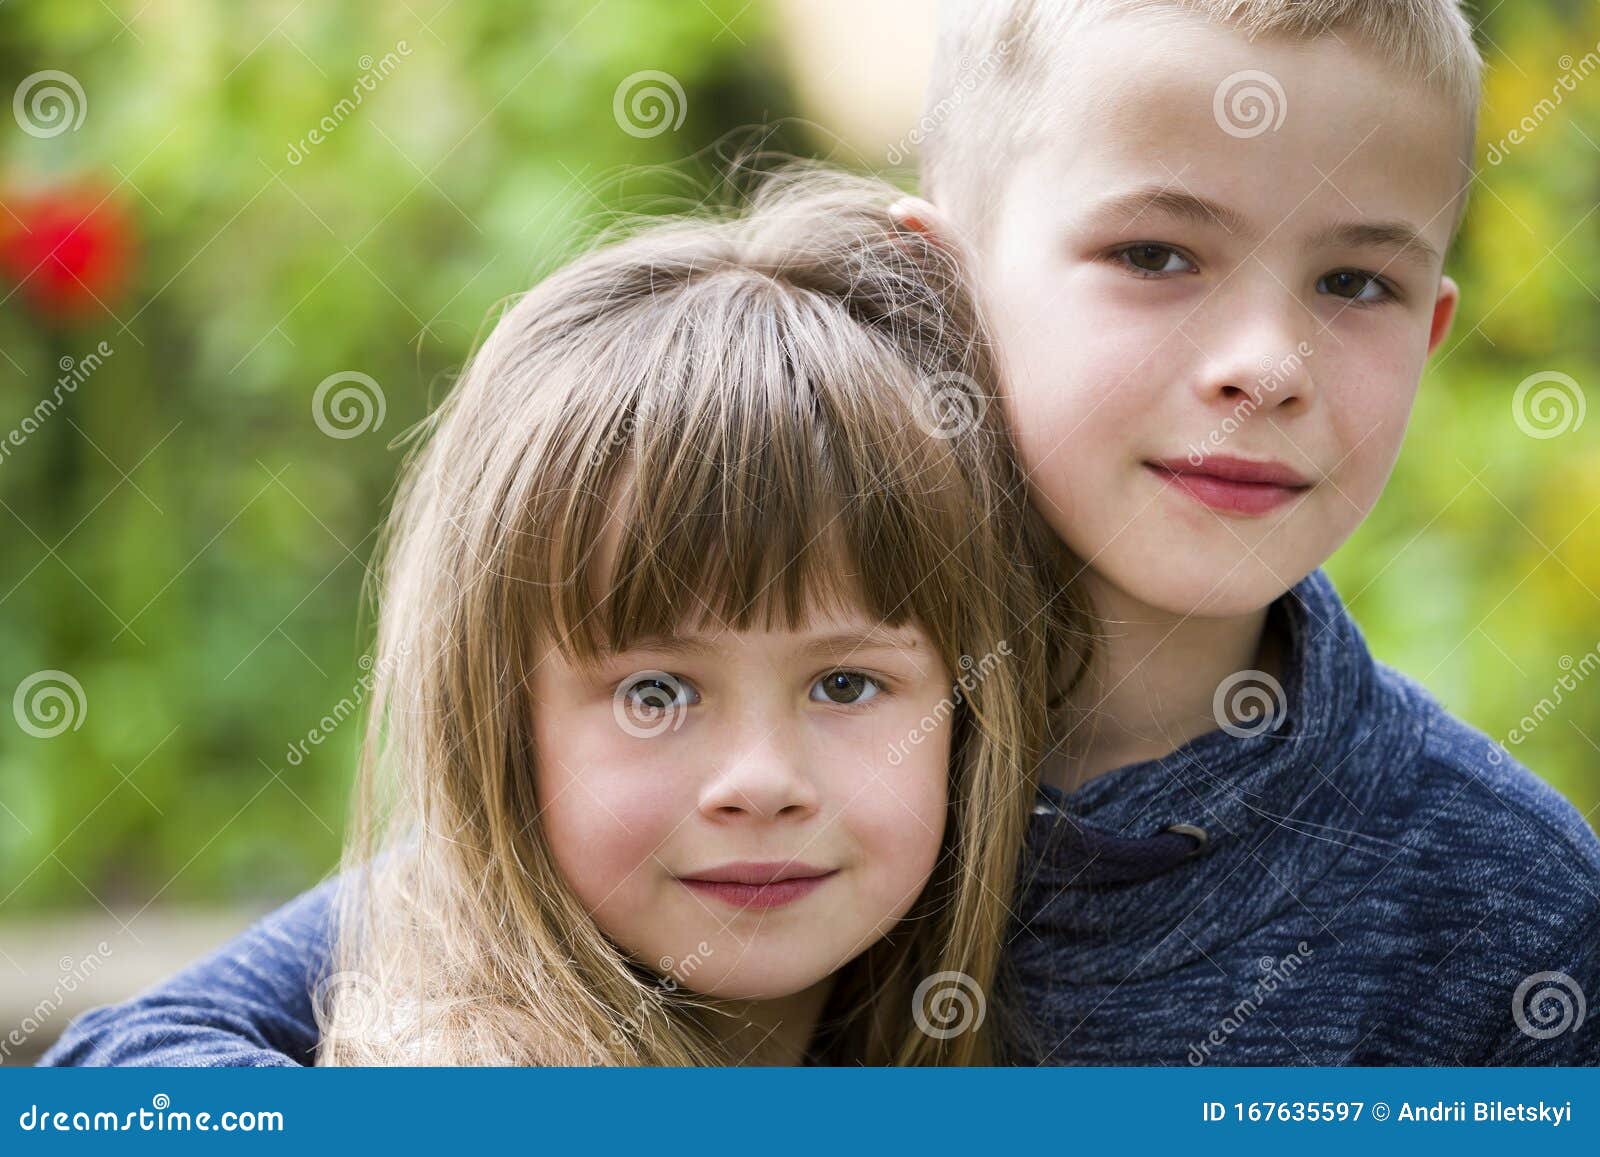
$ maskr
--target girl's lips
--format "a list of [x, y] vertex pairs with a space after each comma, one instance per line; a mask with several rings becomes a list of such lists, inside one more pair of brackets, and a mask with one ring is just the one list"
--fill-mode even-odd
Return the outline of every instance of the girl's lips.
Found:
[[1263, 514], [1297, 498], [1309, 489], [1309, 484], [1288, 482], [1293, 475], [1282, 468], [1270, 465], [1254, 468], [1231, 463], [1225, 467], [1219, 465], [1213, 473], [1208, 463], [1196, 468], [1184, 461], [1181, 466], [1158, 462], [1146, 462], [1146, 467], [1160, 479], [1214, 510], [1245, 515]]
[[681, 878], [681, 882], [697, 893], [718, 899], [738, 907], [769, 909], [789, 904], [812, 892], [828, 879], [837, 874], [836, 870], [821, 875], [791, 878], [764, 884], [754, 884]]

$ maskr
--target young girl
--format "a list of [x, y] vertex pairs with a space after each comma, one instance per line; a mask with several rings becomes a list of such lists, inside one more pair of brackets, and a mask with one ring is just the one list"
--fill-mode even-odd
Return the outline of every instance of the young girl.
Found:
[[[741, 217], [662, 224], [576, 260], [506, 312], [408, 460], [392, 515], [381, 572], [372, 710], [336, 922], [299, 909], [292, 940], [272, 920], [154, 993], [80, 1019], [50, 1056], [57, 1063], [281, 1063], [316, 1046], [320, 1064], [990, 1064], [1028, 1051], [1000, 963], [1029, 809], [1050, 671], [1059, 669], [1072, 625], [1050, 536], [1029, 512], [996, 406], [995, 371], [965, 286], [944, 251], [889, 221], [890, 188], [816, 172], [771, 179]], [[245, 1060], [238, 1053], [265, 984], [257, 974], [248, 1005], [229, 1006], [235, 964], [266, 960], [287, 1015]], [[315, 967], [323, 954], [311, 927], [333, 933], [332, 971]], [[174, 1032], [185, 1042], [178, 1058], [162, 1052]]]

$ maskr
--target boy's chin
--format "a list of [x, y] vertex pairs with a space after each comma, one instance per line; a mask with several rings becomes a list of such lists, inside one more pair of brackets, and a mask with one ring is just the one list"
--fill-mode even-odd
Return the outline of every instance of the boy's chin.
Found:
[[1306, 576], [1314, 567], [1247, 555], [1243, 560], [1236, 557], [1214, 560], [1187, 558], [1182, 563], [1156, 568], [1131, 568], [1101, 567], [1099, 579], [1115, 588], [1122, 597], [1172, 616], [1215, 619], [1240, 617], [1260, 612]]

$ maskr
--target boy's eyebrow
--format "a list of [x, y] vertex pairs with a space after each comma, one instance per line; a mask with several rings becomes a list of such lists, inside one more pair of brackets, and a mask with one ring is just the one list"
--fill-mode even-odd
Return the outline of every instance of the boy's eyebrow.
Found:
[[[1109, 196], [1092, 207], [1088, 215], [1092, 222], [1116, 223], [1126, 227], [1146, 213], [1155, 213], [1205, 226], [1219, 227], [1230, 234], [1253, 235], [1248, 221], [1238, 212], [1214, 200], [1166, 184], [1152, 183]], [[1426, 267], [1443, 261], [1437, 249], [1421, 235], [1420, 231], [1402, 220], [1338, 223], [1320, 231], [1307, 240], [1307, 248], [1382, 248], [1396, 250], [1399, 257]]]
[[1215, 201], [1167, 184], [1153, 183], [1108, 196], [1093, 206], [1088, 215], [1091, 221], [1129, 225], [1147, 213], [1157, 213], [1202, 225], [1219, 227], [1230, 233], [1250, 233], [1248, 222], [1236, 211]]
[[1420, 232], [1405, 222], [1397, 221], [1353, 222], [1333, 225], [1317, 233], [1308, 240], [1308, 247], [1374, 248], [1395, 249], [1398, 257], [1428, 268], [1443, 261], [1437, 249], [1422, 236]]

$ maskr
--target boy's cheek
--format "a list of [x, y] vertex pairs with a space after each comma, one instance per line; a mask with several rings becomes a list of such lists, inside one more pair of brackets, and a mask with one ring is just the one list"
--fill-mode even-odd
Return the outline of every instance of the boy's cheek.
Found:
[[1366, 517], [1380, 498], [1400, 452], [1405, 428], [1403, 423], [1388, 422], [1351, 452], [1340, 472], [1344, 476], [1339, 485], [1340, 491], [1360, 509], [1360, 517]]
[[1020, 395], [1007, 399], [1007, 423], [1013, 434], [1017, 455], [1024, 472], [1036, 486], [1048, 492], [1056, 488], [1071, 451], [1071, 442], [1076, 434], [1069, 419], [1070, 409], [1059, 395], [1052, 395], [1045, 391], [1035, 391], [1029, 396]]
[[1422, 364], [1401, 365], [1375, 360], [1362, 364], [1328, 365], [1320, 376], [1321, 402], [1330, 413], [1344, 457], [1343, 473], [1370, 481], [1375, 476], [1375, 485], [1380, 489], [1403, 444], [1417, 392], [1416, 384]]
[[1154, 390], [1191, 356], [1195, 345], [1180, 330], [1180, 320], [1160, 310], [1123, 308], [1104, 294], [1062, 294], [1052, 303], [1041, 293], [1004, 311], [993, 328], [1007, 369], [1006, 391], [1017, 399], [1013, 430], [1048, 421], [1082, 429], [1097, 425], [1126, 429], [1125, 413], [1146, 408]]
[[1153, 412], [1150, 399], [1139, 383], [1154, 378], [1154, 366], [1136, 367], [1137, 357], [1103, 367], [1074, 360], [1068, 349], [1062, 349], [1049, 376], [1041, 371], [1014, 385], [1007, 401], [1007, 417], [1025, 467], [1061, 473], [1069, 463], [1113, 468], [1117, 450], [1139, 435]]

